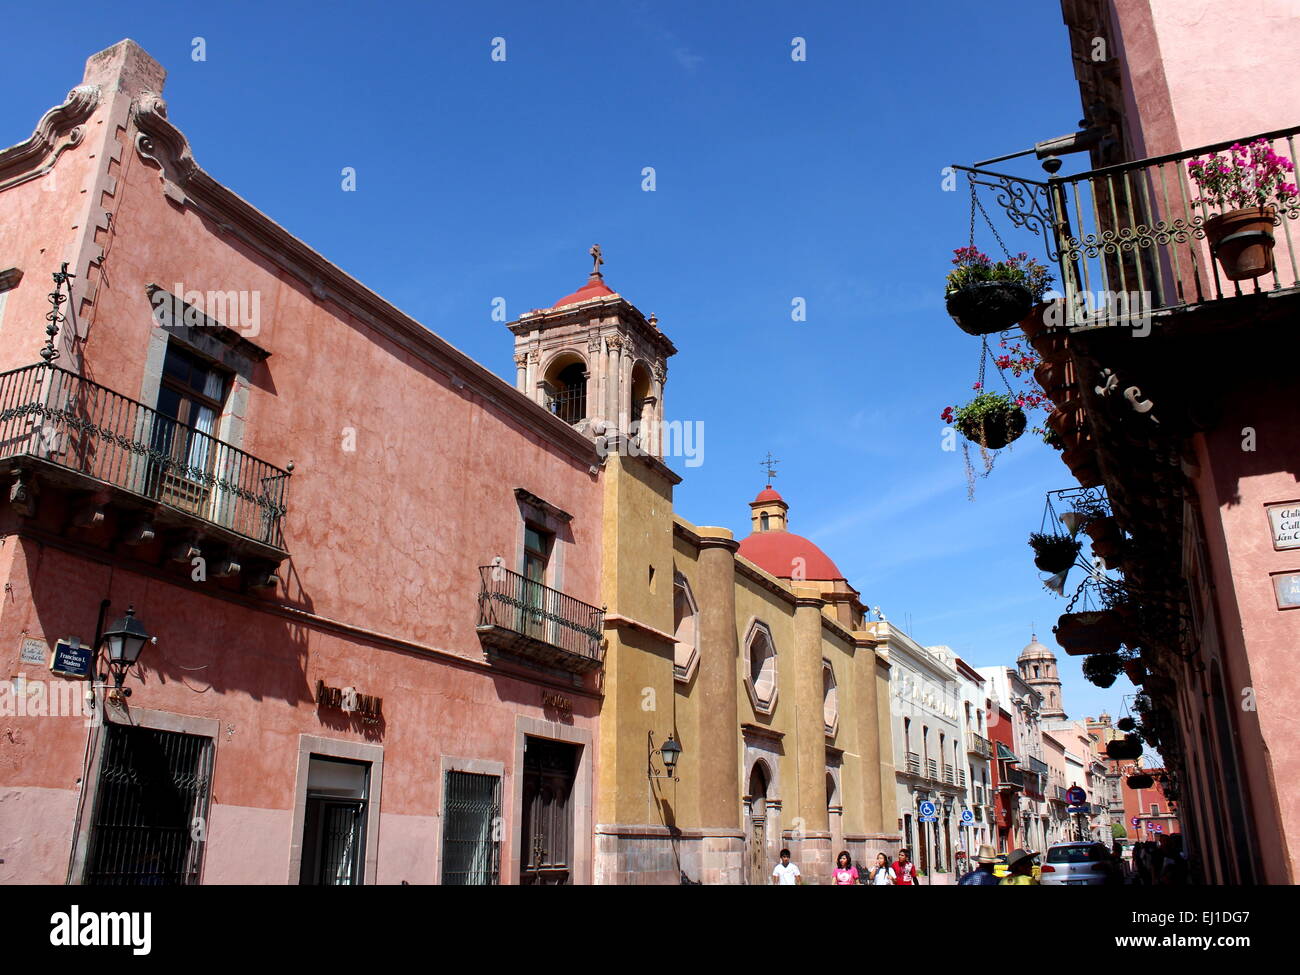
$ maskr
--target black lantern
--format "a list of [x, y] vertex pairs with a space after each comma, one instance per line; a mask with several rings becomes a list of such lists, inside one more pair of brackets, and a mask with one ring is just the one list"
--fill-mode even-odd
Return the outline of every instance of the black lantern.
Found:
[[137, 662], [145, 644], [153, 639], [134, 615], [133, 605], [128, 608], [127, 613], [102, 635], [102, 644], [107, 650], [109, 667], [114, 676], [114, 688], [127, 696], [131, 695], [129, 689], [122, 690], [126, 672]]
[[[651, 730], [648, 734], [648, 777], [653, 778], [659, 777], [677, 780], [674, 774], [676, 764], [682, 750], [680, 745], [671, 733], [661, 747], [656, 749], [654, 745], [654, 734]], [[654, 757], [657, 753], [661, 757], [664, 769], [663, 773], [656, 772], [654, 766]]]

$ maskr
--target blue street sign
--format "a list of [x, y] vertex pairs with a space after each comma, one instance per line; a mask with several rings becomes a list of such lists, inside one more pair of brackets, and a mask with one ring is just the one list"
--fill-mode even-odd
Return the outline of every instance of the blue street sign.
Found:
[[919, 812], [923, 821], [934, 821], [936, 818], [936, 807], [933, 801], [926, 800], [919, 803]]
[[968, 825], [974, 822], [974, 818], [973, 812], [969, 809], [963, 809], [961, 817], [961, 822]]
[[79, 640], [72, 639], [68, 641], [58, 641], [51, 657], [49, 668], [52, 673], [62, 676], [80, 679], [86, 679], [90, 677], [92, 657], [91, 648], [80, 644]]
[[1066, 799], [1071, 805], [1080, 806], [1086, 802], [1087, 798], [1085, 790], [1075, 785], [1066, 791]]
[[1072, 815], [1079, 814], [1086, 815], [1090, 813], [1090, 806], [1071, 806], [1067, 808], [1067, 814]]

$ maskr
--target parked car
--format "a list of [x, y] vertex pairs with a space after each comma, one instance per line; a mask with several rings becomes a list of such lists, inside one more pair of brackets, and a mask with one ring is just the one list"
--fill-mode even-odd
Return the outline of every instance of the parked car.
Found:
[[1109, 849], [1103, 844], [1092, 842], [1070, 842], [1055, 844], [1048, 848], [1040, 879], [1041, 885], [1104, 885], [1122, 882], [1122, 877]]

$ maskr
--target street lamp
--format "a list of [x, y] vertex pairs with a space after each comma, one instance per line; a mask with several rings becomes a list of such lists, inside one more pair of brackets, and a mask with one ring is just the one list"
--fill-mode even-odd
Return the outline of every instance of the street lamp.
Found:
[[[671, 733], [659, 749], [654, 748], [654, 734], [652, 730], [648, 734], [648, 778], [668, 778], [674, 781], [680, 780], [673, 774], [682, 750], [680, 745]], [[655, 754], [660, 755], [664, 768], [664, 773], [655, 772], [654, 759]]]
[[[118, 620], [112, 627], [103, 633], [101, 641], [108, 654], [108, 664], [114, 678], [114, 695], [129, 696], [132, 690], [123, 687], [126, 672], [137, 662], [145, 644], [153, 639], [134, 614], [134, 607], [130, 605], [124, 618]], [[100, 679], [106, 682], [107, 676], [101, 675]]]

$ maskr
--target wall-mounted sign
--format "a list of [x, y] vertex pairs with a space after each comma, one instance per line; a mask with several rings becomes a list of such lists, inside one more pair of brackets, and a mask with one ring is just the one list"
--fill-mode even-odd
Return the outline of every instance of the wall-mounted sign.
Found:
[[49, 658], [49, 648], [42, 640], [33, 638], [25, 638], [22, 643], [20, 653], [20, 662], [24, 664], [45, 665]]
[[50, 671], [57, 675], [77, 679], [89, 679], [93, 654], [90, 647], [82, 646], [78, 638], [70, 638], [57, 642], [50, 657], [49, 666]]
[[1275, 550], [1300, 549], [1300, 501], [1270, 506], [1266, 508], [1270, 522]]
[[564, 713], [572, 713], [572, 701], [568, 698], [549, 691], [543, 691], [542, 699], [544, 707], [548, 707]]
[[1278, 609], [1300, 608], [1300, 572], [1276, 574], [1272, 578]]
[[348, 714], [357, 714], [364, 724], [377, 724], [382, 718], [382, 698], [358, 693], [354, 687], [336, 688], [326, 686], [322, 680], [318, 680], [316, 692], [316, 704], [321, 707], [337, 708]]

